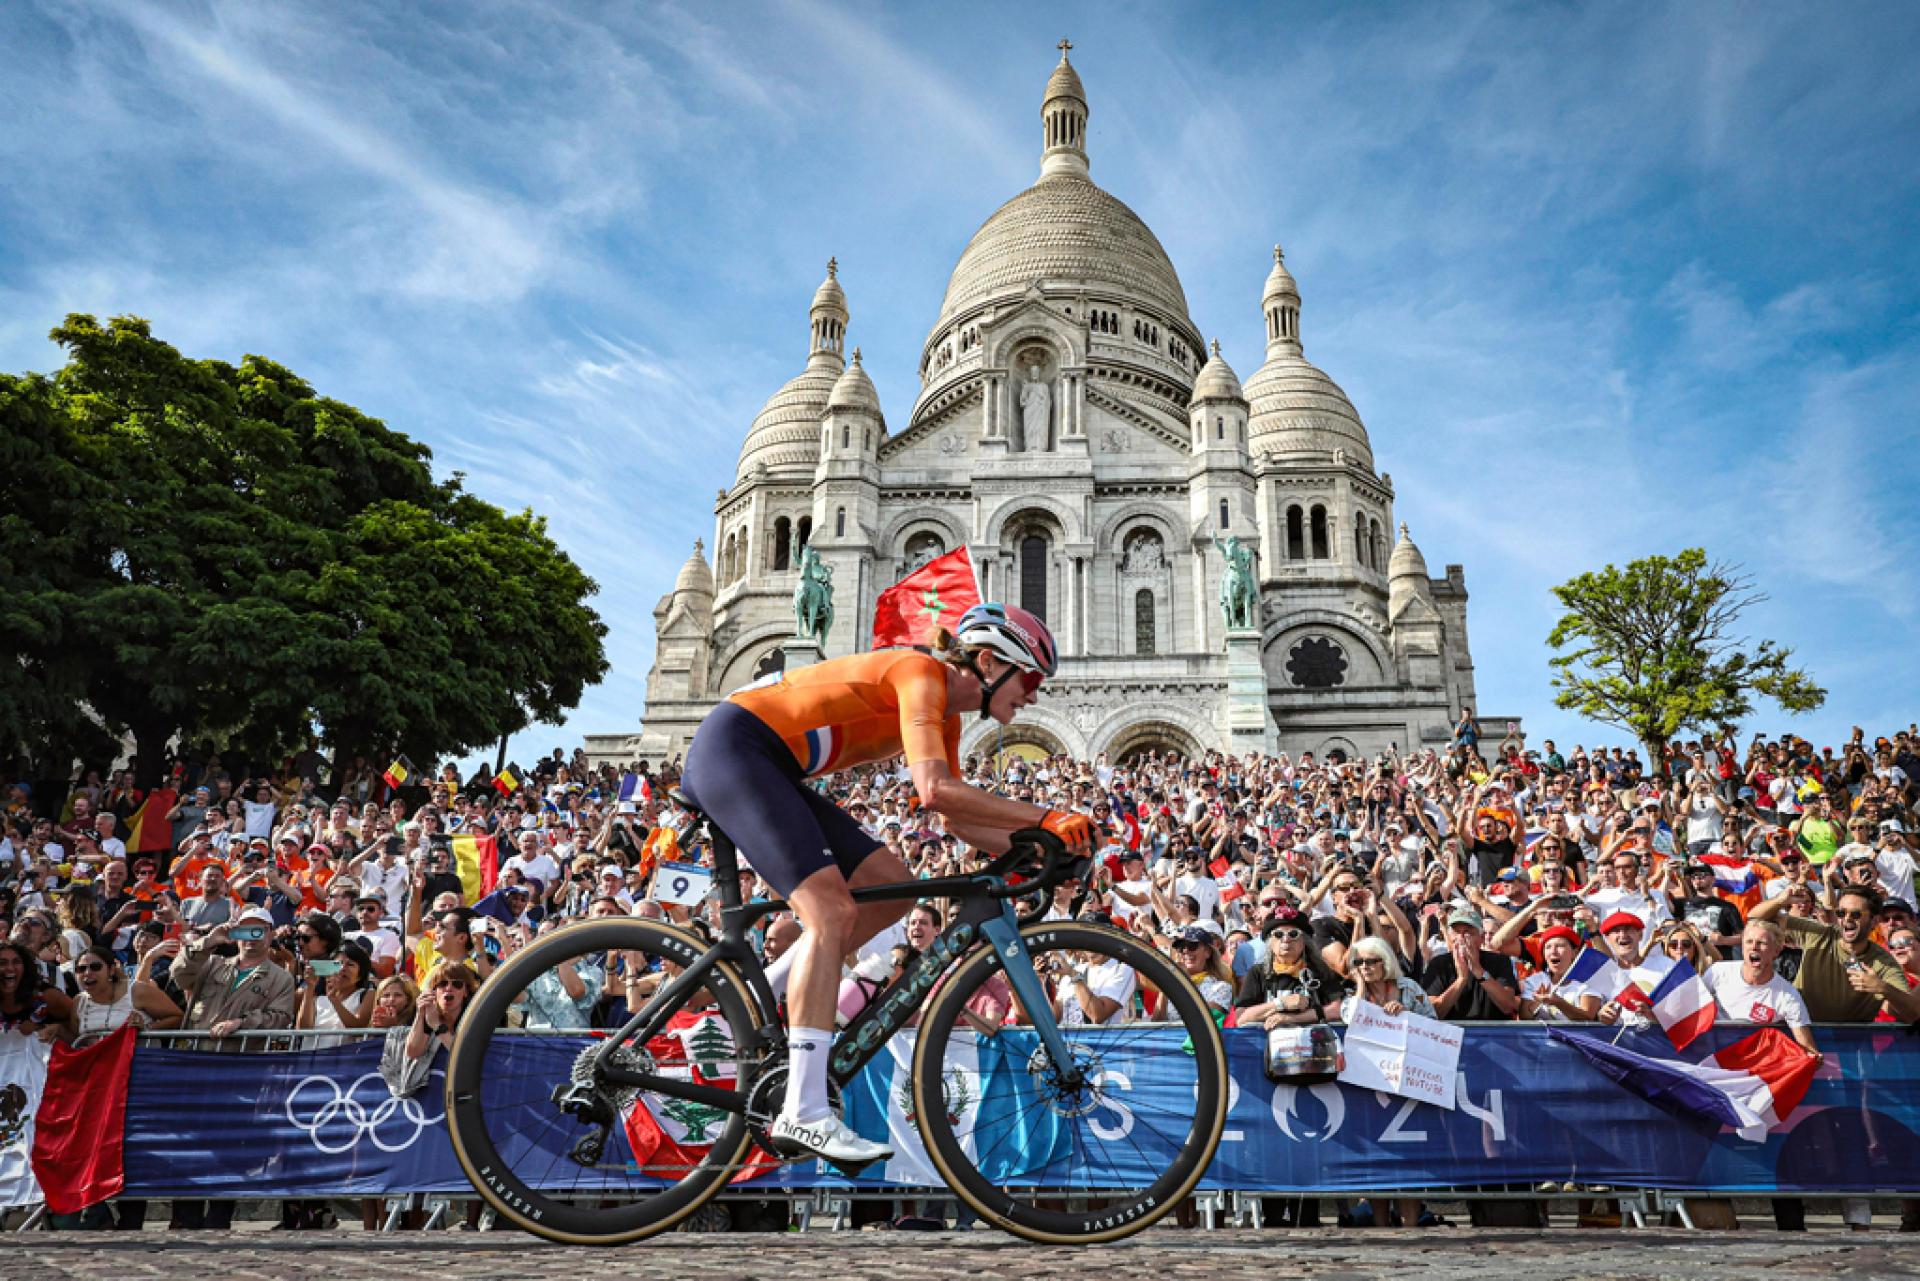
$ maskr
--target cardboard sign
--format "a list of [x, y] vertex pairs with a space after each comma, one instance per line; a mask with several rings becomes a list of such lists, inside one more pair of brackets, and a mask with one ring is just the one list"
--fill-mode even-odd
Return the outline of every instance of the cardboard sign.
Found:
[[1404, 1012], [1393, 1016], [1367, 1001], [1357, 1001], [1348, 1024], [1345, 1045], [1345, 1066], [1337, 1079], [1357, 1086], [1411, 1098], [1450, 1110], [1455, 1107], [1458, 1060], [1465, 1030], [1436, 1020]]

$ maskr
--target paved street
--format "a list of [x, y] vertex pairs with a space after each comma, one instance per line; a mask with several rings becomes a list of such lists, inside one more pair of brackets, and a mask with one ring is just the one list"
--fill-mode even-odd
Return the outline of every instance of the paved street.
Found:
[[1713, 1279], [1899, 1277], [1920, 1276], [1920, 1238], [1879, 1231], [1862, 1237], [1820, 1227], [1808, 1233], [1557, 1230], [1549, 1233], [1452, 1229], [1412, 1237], [1386, 1233], [1325, 1230], [1286, 1232], [1154, 1230], [1129, 1242], [1095, 1251], [1037, 1247], [990, 1233], [681, 1234], [612, 1252], [564, 1249], [506, 1233], [371, 1236], [355, 1231], [285, 1235], [250, 1226], [231, 1235], [66, 1233], [8, 1237], [0, 1248], [0, 1277], [98, 1279], [255, 1277], [276, 1281], [311, 1278], [399, 1281], [411, 1277], [581, 1281], [594, 1277], [755, 1278], [828, 1278], [832, 1281], [912, 1281], [961, 1275], [1062, 1277], [1097, 1265], [1100, 1280], [1192, 1278], [1227, 1281], [1243, 1278], [1473, 1278], [1540, 1277]]

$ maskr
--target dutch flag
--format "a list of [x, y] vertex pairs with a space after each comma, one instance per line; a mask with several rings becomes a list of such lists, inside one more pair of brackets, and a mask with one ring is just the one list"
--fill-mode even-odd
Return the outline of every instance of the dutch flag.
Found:
[[1657, 951], [1648, 955], [1632, 973], [1633, 981], [1648, 993], [1652, 1014], [1667, 1033], [1676, 1049], [1683, 1049], [1713, 1025], [1717, 1014], [1717, 1006], [1713, 994], [1688, 961], [1668, 957]]
[[1599, 1039], [1548, 1026], [1549, 1035], [1577, 1050], [1599, 1071], [1642, 1098], [1683, 1119], [1715, 1127], [1731, 1128], [1747, 1141], [1758, 1142], [1787, 1120], [1804, 1096], [1819, 1061], [1777, 1028], [1762, 1028], [1698, 1064], [1650, 1058]]
[[1731, 895], [1743, 895], [1758, 887], [1762, 883], [1759, 873], [1750, 861], [1725, 854], [1709, 853], [1701, 856], [1701, 861], [1712, 868], [1715, 880], [1716, 889]]

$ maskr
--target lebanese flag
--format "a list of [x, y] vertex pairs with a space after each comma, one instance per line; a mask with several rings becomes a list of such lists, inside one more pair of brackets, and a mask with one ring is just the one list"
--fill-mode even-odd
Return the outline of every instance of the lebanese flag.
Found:
[[1634, 982], [1648, 993], [1652, 1014], [1665, 1030], [1676, 1049], [1683, 1049], [1712, 1026], [1717, 1015], [1717, 1005], [1711, 991], [1687, 960], [1671, 958], [1657, 952], [1646, 957], [1632, 973]]
[[[624, 1116], [624, 1129], [641, 1173], [675, 1183], [708, 1156], [714, 1138], [731, 1117], [726, 1111], [689, 1100], [643, 1092]], [[725, 1020], [713, 1011], [678, 1010], [669, 1020], [666, 1029], [646, 1044], [662, 1075], [723, 1087], [734, 1085], [737, 1068], [733, 1038]], [[737, 1183], [753, 1179], [779, 1163], [757, 1146], [750, 1146], [746, 1162], [730, 1180]]]
[[1548, 1026], [1548, 1035], [1580, 1052], [1598, 1070], [1627, 1089], [1677, 1117], [1707, 1126], [1732, 1128], [1745, 1141], [1759, 1142], [1788, 1119], [1801, 1101], [1816, 1071], [1818, 1060], [1776, 1027], [1762, 1028], [1698, 1064], [1651, 1058], [1601, 1040]]
[[969, 551], [964, 545], [931, 561], [880, 594], [875, 603], [873, 649], [926, 644], [936, 627], [952, 628], [965, 611], [982, 601]]
[[1244, 896], [1245, 890], [1226, 858], [1219, 858], [1212, 861], [1209, 866], [1219, 891], [1219, 897], [1222, 902], [1229, 902]]
[[83, 1050], [57, 1044], [52, 1052], [33, 1133], [32, 1165], [50, 1213], [74, 1213], [120, 1193], [124, 1185], [123, 1151], [128, 1080], [135, 1042], [135, 1029], [128, 1024]]

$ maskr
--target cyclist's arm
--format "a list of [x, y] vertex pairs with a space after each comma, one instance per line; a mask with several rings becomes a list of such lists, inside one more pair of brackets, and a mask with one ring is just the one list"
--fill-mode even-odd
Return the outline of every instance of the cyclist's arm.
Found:
[[945, 759], [911, 761], [909, 767], [921, 803], [942, 816], [945, 828], [970, 845], [996, 854], [1006, 852], [1012, 831], [1039, 825], [1049, 812], [1045, 807], [996, 796], [970, 786], [957, 778]]

